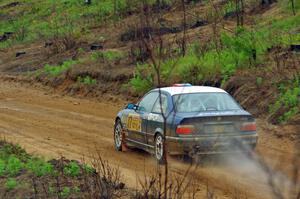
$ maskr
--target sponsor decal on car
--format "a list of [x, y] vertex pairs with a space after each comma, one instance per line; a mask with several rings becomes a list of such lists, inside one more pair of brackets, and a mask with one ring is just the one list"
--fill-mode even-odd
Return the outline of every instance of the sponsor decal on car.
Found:
[[150, 113], [148, 116], [148, 120], [150, 121], [163, 122], [163, 117], [161, 115], [157, 114]]

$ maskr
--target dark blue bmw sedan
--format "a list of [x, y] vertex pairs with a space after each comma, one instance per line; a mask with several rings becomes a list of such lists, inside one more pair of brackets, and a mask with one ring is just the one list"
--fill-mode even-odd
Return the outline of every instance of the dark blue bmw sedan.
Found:
[[251, 150], [255, 148], [258, 137], [256, 130], [256, 125], [254, 117], [246, 111], [225, 91], [218, 88], [202, 86], [193, 86], [189, 84], [176, 84], [175, 86], [151, 90], [136, 104], [129, 104], [122, 110], [118, 114], [115, 120], [114, 135], [114, 141], [116, 150], [121, 151], [123, 146], [140, 148], [154, 154], [159, 163], [163, 162], [164, 151], [171, 155], [186, 155], [193, 156], [201, 154], [207, 154], [230, 153], [246, 150]]

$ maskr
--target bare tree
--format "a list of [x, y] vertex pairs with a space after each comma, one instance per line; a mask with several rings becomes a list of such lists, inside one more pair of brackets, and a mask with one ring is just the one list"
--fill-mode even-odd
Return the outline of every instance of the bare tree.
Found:
[[[163, 120], [163, 157], [164, 169], [163, 194], [163, 198], [168, 199], [168, 184], [169, 180], [168, 161], [167, 155], [168, 153], [168, 148], [166, 140], [167, 128], [167, 120], [172, 112], [166, 113], [163, 109], [163, 102], [161, 88], [163, 84], [162, 81], [161, 69], [164, 58], [164, 54], [165, 42], [160, 33], [157, 34], [159, 35], [155, 37], [150, 34], [149, 36], [141, 38], [142, 43], [146, 50], [152, 67], [153, 67], [155, 77], [154, 77], [159, 93], [159, 98], [160, 110]], [[141, 27], [151, 27], [150, 19], [151, 15], [149, 11], [147, 3], [143, 2], [141, 12]], [[173, 69], [176, 63], [175, 61]]]
[[186, 52], [186, 31], [187, 27], [186, 18], [186, 13], [185, 0], [181, 0], [181, 4], [183, 13], [183, 31], [182, 46], [182, 56], [185, 56]]
[[236, 12], [236, 18], [237, 26], [243, 26], [244, 24], [244, 0], [235, 0], [236, 9], [235, 14]]
[[290, 0], [292, 8], [293, 14], [294, 15], [296, 15], [295, 4], [295, 0]]

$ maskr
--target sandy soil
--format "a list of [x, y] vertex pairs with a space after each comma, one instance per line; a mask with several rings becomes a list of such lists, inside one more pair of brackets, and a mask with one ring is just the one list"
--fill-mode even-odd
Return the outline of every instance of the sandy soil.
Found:
[[[116, 152], [113, 147], [113, 138], [112, 134], [115, 115], [124, 104], [106, 102], [61, 96], [41, 88], [33, 88], [25, 84], [4, 81], [0, 79], [0, 135], [9, 141], [20, 144], [30, 153], [42, 155], [48, 158], [56, 158], [62, 156], [72, 159], [80, 160], [84, 157], [88, 161], [92, 159], [98, 149], [102, 157], [114, 165], [119, 167], [128, 186], [136, 188], [138, 179], [156, 171], [157, 165], [152, 156], [140, 150], [129, 150], [125, 152]], [[206, 196], [206, 185], [209, 184], [219, 198], [231, 198], [237, 195], [241, 198], [246, 195], [250, 198], [274, 198], [273, 192], [269, 185], [268, 172], [255, 160], [241, 154], [229, 157], [219, 157], [220, 161], [213, 161], [201, 166], [190, 174], [200, 184], [201, 196]], [[258, 119], [260, 137], [257, 155], [253, 159], [264, 159], [271, 167], [272, 176], [275, 180], [275, 184], [279, 186], [281, 194], [293, 187], [292, 178], [292, 172], [293, 166], [292, 162], [295, 151], [292, 138], [286, 137], [277, 137], [271, 131], [280, 131], [280, 127], [269, 125]], [[189, 164], [171, 157], [169, 165], [171, 173], [184, 174]], [[298, 131], [298, 127], [290, 127], [288, 131]]]

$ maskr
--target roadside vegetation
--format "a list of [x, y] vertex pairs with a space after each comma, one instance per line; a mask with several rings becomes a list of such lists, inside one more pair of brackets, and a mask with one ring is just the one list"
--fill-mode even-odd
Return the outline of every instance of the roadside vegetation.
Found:
[[[236, 28], [234, 34], [230, 34], [222, 31], [218, 43], [214, 42], [208, 43], [205, 51], [201, 50], [201, 45], [198, 43], [191, 44], [188, 53], [184, 56], [181, 57], [168, 59], [162, 63], [161, 69], [162, 81], [167, 85], [175, 81], [184, 82], [189, 82], [194, 84], [198, 84], [206, 80], [216, 80], [221, 79], [223, 84], [239, 69], [247, 69], [260, 66], [266, 61], [267, 51], [276, 46], [280, 46], [283, 48], [287, 48], [292, 44], [300, 42], [300, 34], [290, 34], [289, 31], [292, 31], [299, 27], [300, 21], [300, 16], [296, 16], [286, 19], [286, 18], [273, 22], [268, 26], [256, 26], [250, 29], [241, 27]], [[152, 68], [151, 64], [149, 65], [137, 65], [137, 73], [130, 83], [133, 88], [138, 92], [145, 92], [150, 88], [144, 87], [145, 91], [140, 89], [145, 81], [149, 81], [148, 85], [152, 87], [154, 86], [154, 79], [144, 78], [146, 69]], [[150, 70], [149, 76], [153, 77], [154, 69]]]
[[278, 118], [276, 122], [283, 123], [284, 123], [288, 121], [295, 116], [300, 113], [300, 80], [298, 76], [295, 80], [288, 81], [288, 82], [284, 84], [280, 84], [278, 88], [280, 94], [275, 103], [271, 105], [269, 110], [271, 114], [271, 117], [276, 118]]
[[[35, 1], [30, 0], [28, 1], [22, 0], [14, 2], [10, 0], [5, 0], [0, 3], [1, 8], [0, 15], [5, 17], [5, 20], [1, 20], [0, 27], [0, 33], [5, 32], [15, 32], [13, 38], [4, 42], [0, 43], [0, 48], [6, 48], [14, 44], [27, 43], [37, 40], [44, 39], [49, 39], [61, 37], [70, 36], [70, 32], [77, 39], [89, 35], [89, 29], [91, 26], [95, 26], [115, 21], [121, 19], [138, 10], [139, 1], [123, 0], [117, 0], [93, 1], [91, 5], [86, 4], [84, 0], [71, 0], [57, 1], [53, 0]], [[161, 1], [147, 0], [147, 3], [152, 6]], [[172, 0], [165, 0], [160, 3], [165, 6], [171, 4]]]
[[75, 63], [76, 65], [76, 61], [71, 60], [63, 62], [61, 65], [54, 66], [48, 65], [48, 64], [44, 66], [44, 68], [42, 72], [43, 72], [47, 75], [49, 75], [55, 77], [70, 69]]
[[91, 77], [87, 75], [88, 76], [83, 77], [79, 76], [77, 79], [77, 82], [82, 84], [89, 85], [95, 85], [97, 82], [97, 80], [92, 78], [93, 77]]
[[0, 197], [4, 199], [7, 198], [102, 198], [116, 198], [116, 197], [128, 195], [128, 191], [120, 181], [118, 170], [111, 167], [102, 160], [100, 161], [98, 166], [103, 166], [101, 171], [97, 172], [94, 168], [86, 164], [82, 164], [77, 161], [72, 161], [62, 158], [58, 160], [51, 160], [47, 161], [42, 158], [30, 155], [23, 150], [20, 146], [10, 144], [4, 141], [0, 141]]

